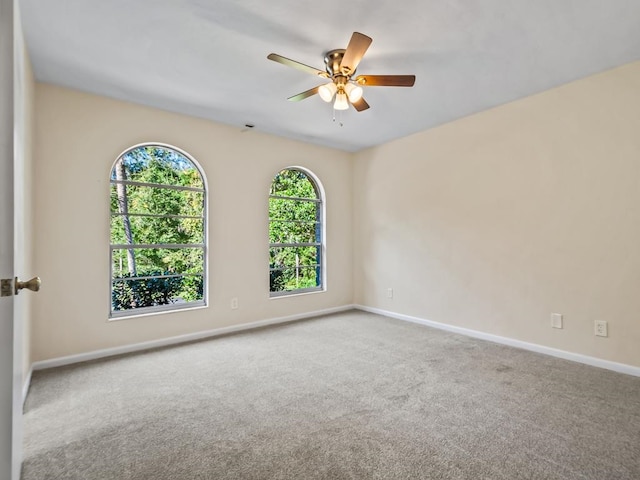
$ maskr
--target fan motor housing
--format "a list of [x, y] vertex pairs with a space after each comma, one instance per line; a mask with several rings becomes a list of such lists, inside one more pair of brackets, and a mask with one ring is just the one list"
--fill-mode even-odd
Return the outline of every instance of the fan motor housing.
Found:
[[[346, 50], [344, 49], [335, 49], [327, 52], [324, 59], [326, 66], [326, 70], [329, 75], [333, 78], [337, 76], [344, 76], [340, 69], [341, 63]], [[348, 76], [351, 76], [356, 72], [354, 71]]]

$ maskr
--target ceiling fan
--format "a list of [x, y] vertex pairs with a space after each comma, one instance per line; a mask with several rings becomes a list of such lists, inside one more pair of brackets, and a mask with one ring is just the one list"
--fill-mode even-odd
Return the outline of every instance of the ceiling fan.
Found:
[[364, 99], [362, 86], [385, 86], [412, 87], [415, 82], [415, 75], [359, 75], [354, 78], [357, 67], [372, 42], [371, 38], [359, 32], [354, 32], [346, 49], [336, 49], [328, 51], [325, 56], [325, 70], [320, 70], [274, 53], [268, 55], [268, 59], [329, 80], [328, 82], [288, 98], [289, 101], [300, 101], [318, 93], [324, 102], [331, 102], [335, 96], [334, 109], [339, 110], [347, 110], [350, 104], [358, 111], [368, 110], [369, 106]]

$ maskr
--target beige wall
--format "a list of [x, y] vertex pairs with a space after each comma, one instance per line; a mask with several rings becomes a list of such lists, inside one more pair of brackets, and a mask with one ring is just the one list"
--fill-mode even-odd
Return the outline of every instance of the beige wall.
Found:
[[[348, 305], [352, 302], [351, 259], [351, 164], [349, 154], [266, 135], [253, 131], [242, 133], [239, 129], [43, 84], [36, 84], [37, 138], [35, 150], [36, 223], [35, 267], [43, 282], [43, 288], [34, 301], [33, 360], [42, 360], [261, 320]], [[109, 175], [114, 161], [123, 150], [138, 143], [155, 141], [175, 145], [192, 155], [204, 169], [209, 185], [209, 308], [107, 322], [109, 308]], [[317, 175], [325, 188], [327, 212], [327, 292], [272, 299], [268, 296], [268, 225], [267, 196], [271, 179], [281, 168], [294, 165], [305, 167]], [[238, 297], [240, 309], [230, 310], [230, 297]]]
[[[33, 361], [46, 359], [344, 305], [355, 303], [640, 367], [640, 296], [636, 292], [640, 277], [640, 63], [635, 63], [353, 155], [195, 119], [42, 84], [37, 85], [35, 176], [36, 237], [34, 270], [43, 277], [43, 290], [34, 298]], [[128, 146], [147, 141], [170, 143], [187, 151], [202, 164], [209, 181], [210, 308], [108, 323], [108, 177], [114, 159]], [[321, 179], [327, 194], [328, 292], [270, 300], [267, 293], [266, 194], [271, 177], [280, 168], [294, 164], [309, 168]], [[595, 318], [609, 321], [610, 337], [601, 339], [592, 335]], [[564, 313], [565, 329], [550, 328], [550, 312]], [[241, 308], [231, 311], [229, 301], [237, 295]], [[394, 299], [386, 298], [386, 289], [394, 288]]]
[[[640, 61], [357, 154], [354, 167], [354, 254], [356, 303], [640, 367]], [[609, 338], [595, 338], [593, 323], [597, 319], [609, 321]], [[550, 312], [564, 313], [565, 329], [550, 328]], [[394, 299], [386, 299], [386, 288], [394, 288]]]

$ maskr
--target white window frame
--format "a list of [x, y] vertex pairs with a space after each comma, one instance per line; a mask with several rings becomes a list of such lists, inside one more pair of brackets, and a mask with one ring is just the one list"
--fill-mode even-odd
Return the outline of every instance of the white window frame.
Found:
[[[117, 156], [109, 172], [109, 199], [112, 185], [119, 183], [131, 185], [171, 189], [197, 191], [203, 193], [203, 215], [194, 218], [202, 218], [203, 224], [203, 244], [111, 244], [111, 218], [114, 214], [111, 209], [109, 200], [109, 312], [108, 319], [111, 321], [143, 316], [208, 307], [208, 263], [208, 188], [207, 179], [201, 166], [193, 156], [180, 148], [173, 145], [159, 142], [144, 142], [128, 148]], [[189, 248], [202, 248], [203, 254], [203, 299], [186, 303], [169, 304], [114, 311], [112, 302], [113, 284], [113, 250], [130, 249], [144, 249], [146, 248], [170, 249]], [[203, 188], [157, 184], [124, 180], [126, 181], [113, 181], [111, 177], [116, 164], [123, 156], [132, 151], [143, 147], [157, 147], [172, 150], [188, 159], [197, 170], [202, 180]], [[141, 276], [140, 279], [155, 278], [184, 277], [189, 275], [176, 274], [176, 275]], [[175, 215], [151, 215], [157, 218], [175, 218]], [[130, 214], [134, 216], [149, 216], [145, 214]], [[119, 212], [117, 216], [123, 216]]]
[[[322, 183], [314, 173], [305, 167], [297, 166], [287, 166], [280, 169], [270, 178], [269, 191], [277, 174], [285, 170], [295, 170], [300, 171], [305, 174], [312, 183], [316, 192], [317, 198], [315, 199], [293, 197], [273, 195], [269, 194], [269, 198], [273, 198], [290, 199], [294, 201], [309, 201], [319, 204], [318, 215], [320, 227], [320, 233], [321, 241], [308, 243], [273, 243], [269, 242], [269, 249], [281, 247], [312, 246], [320, 247], [320, 260], [317, 265], [320, 269], [320, 285], [315, 287], [302, 288], [298, 289], [273, 292], [269, 290], [269, 296], [271, 299], [280, 298], [303, 294], [325, 292], [327, 288], [326, 283], [326, 205], [325, 192]], [[271, 268], [269, 262], [269, 277], [272, 270], [279, 270]], [[268, 217], [268, 222], [269, 228], [272, 219]], [[270, 278], [267, 283], [270, 285]]]

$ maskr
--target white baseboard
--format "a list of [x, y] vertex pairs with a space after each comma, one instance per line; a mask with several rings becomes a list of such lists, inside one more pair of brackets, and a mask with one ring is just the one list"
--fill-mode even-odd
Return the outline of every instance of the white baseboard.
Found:
[[427, 326], [463, 335], [493, 342], [544, 354], [580, 363], [626, 374], [640, 377], [640, 367], [614, 362], [598, 358], [557, 349], [537, 344], [530, 343], [514, 339], [465, 328], [455, 326], [376, 308], [360, 305], [353, 305], [356, 309]]
[[268, 319], [244, 324], [225, 327], [167, 338], [117, 347], [110, 348], [34, 362], [31, 370], [39, 370], [74, 364], [118, 355], [184, 343], [263, 327], [291, 322], [355, 309], [353, 305], [345, 305], [343, 306], [281, 317]]
[[29, 369], [27, 373], [26, 377], [23, 381], [22, 398], [22, 402], [24, 406], [28, 393], [31, 381], [32, 374], [34, 369], [33, 364], [32, 364]]

